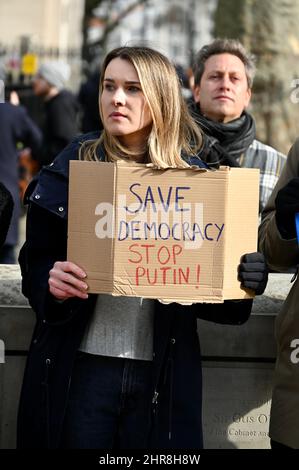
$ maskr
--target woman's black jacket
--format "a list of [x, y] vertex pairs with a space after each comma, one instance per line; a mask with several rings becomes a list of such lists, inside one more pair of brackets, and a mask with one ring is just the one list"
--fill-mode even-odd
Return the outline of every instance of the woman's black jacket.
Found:
[[[48, 290], [49, 272], [56, 260], [66, 260], [67, 232], [68, 165], [70, 159], [77, 159], [80, 142], [98, 135], [88, 135], [76, 138], [57, 158], [52, 164], [42, 170], [37, 182], [32, 182], [26, 194], [28, 209], [26, 241], [20, 253], [19, 259], [23, 278], [22, 289], [37, 316], [37, 320], [27, 361], [18, 413], [18, 448], [59, 448], [62, 428], [75, 356], [87, 323], [94, 308], [96, 296], [91, 294], [87, 300], [73, 298], [61, 303], [56, 302]], [[149, 406], [150, 433], [149, 438], [149, 448], [202, 449], [202, 425], [201, 421], [202, 387], [200, 350], [197, 332], [197, 318], [203, 318], [222, 323], [240, 324], [247, 320], [250, 314], [252, 302], [246, 300], [238, 302], [225, 302], [221, 304], [197, 304], [190, 306], [175, 304], [163, 305], [156, 300], [154, 322], [154, 351], [152, 391], [152, 402]]]

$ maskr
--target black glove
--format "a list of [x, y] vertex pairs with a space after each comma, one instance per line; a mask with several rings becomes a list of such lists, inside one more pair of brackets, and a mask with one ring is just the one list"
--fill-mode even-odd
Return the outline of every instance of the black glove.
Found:
[[276, 221], [278, 229], [280, 233], [283, 238], [288, 239], [296, 238], [295, 214], [299, 211], [299, 178], [297, 177], [289, 181], [289, 183], [279, 191], [277, 195], [275, 200], [276, 210]]
[[256, 252], [254, 253], [246, 254], [242, 257], [241, 262], [238, 268], [238, 278], [241, 283], [242, 287], [248, 288], [254, 290], [256, 295], [262, 295], [266, 287], [268, 279], [268, 268], [263, 254]]

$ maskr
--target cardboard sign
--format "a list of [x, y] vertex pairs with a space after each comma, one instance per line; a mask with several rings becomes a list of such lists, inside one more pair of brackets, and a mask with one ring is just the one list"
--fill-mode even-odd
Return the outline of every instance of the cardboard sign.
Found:
[[202, 302], [221, 302], [226, 299], [239, 299], [252, 297], [252, 292], [241, 289], [237, 276], [237, 268], [243, 254], [256, 251], [257, 246], [259, 170], [223, 167], [215, 171], [200, 170], [195, 168], [156, 170], [139, 164], [70, 161], [68, 248], [68, 260], [73, 261], [86, 271], [89, 292], [162, 299], [167, 302], [191, 303]]

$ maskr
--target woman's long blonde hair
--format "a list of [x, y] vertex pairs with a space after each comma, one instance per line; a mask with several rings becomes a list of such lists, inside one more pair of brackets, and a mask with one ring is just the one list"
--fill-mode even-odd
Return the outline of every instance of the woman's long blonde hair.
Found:
[[[117, 57], [129, 61], [136, 69], [140, 82], [142, 90], [150, 109], [153, 121], [151, 130], [147, 141], [145, 145], [146, 161], [159, 168], [176, 167], [183, 168], [189, 166], [182, 158], [182, 154], [189, 155], [197, 154], [202, 144], [202, 136], [199, 128], [190, 115], [182, 94], [179, 80], [175, 68], [164, 55], [148, 47], [136, 46], [117, 48], [108, 53], [103, 63], [100, 84], [100, 94], [102, 93], [105, 70], [110, 62]], [[86, 141], [80, 150], [80, 158], [91, 161], [98, 160], [98, 149], [102, 144], [108, 161], [115, 161], [121, 158], [134, 158], [134, 152], [124, 147], [116, 136], [112, 136], [104, 129], [99, 139], [92, 141]]]

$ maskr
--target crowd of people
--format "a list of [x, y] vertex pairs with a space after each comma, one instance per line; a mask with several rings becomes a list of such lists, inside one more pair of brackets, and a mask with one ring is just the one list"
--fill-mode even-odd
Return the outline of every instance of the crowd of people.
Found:
[[[41, 117], [37, 119], [30, 116], [30, 110], [21, 104], [20, 99], [17, 92], [13, 91], [7, 94], [7, 101], [0, 106], [0, 167], [1, 181], [7, 188], [13, 196], [14, 204], [13, 216], [7, 237], [0, 253], [0, 264], [13, 264], [17, 262], [17, 249], [19, 242], [19, 225], [22, 201], [27, 185], [43, 166], [50, 164], [55, 158], [76, 135], [102, 128], [98, 107], [99, 80], [100, 72], [96, 70], [81, 86], [77, 96], [65, 87], [70, 77], [70, 67], [62, 61], [50, 61], [42, 63], [32, 81], [32, 93], [40, 102]], [[0, 63], [0, 78], [5, 84], [6, 78], [6, 71], [4, 65]]]
[[[236, 273], [242, 287], [260, 296], [266, 288], [269, 266], [277, 271], [294, 268], [298, 262], [295, 217], [299, 209], [298, 141], [292, 147], [288, 158], [273, 148], [257, 140], [254, 118], [248, 111], [255, 71], [254, 60], [238, 40], [217, 39], [198, 50], [193, 67], [193, 84], [187, 97], [183, 95], [178, 69], [162, 54], [151, 48], [140, 46], [116, 48], [107, 54], [101, 67], [80, 90], [78, 99], [64, 87], [70, 71], [60, 63], [43, 63], [33, 81], [33, 92], [44, 100], [45, 120], [39, 129], [17, 100], [0, 106], [0, 167], [1, 181], [0, 192], [1, 242], [0, 263], [14, 263], [19, 205], [17, 163], [19, 142], [30, 149], [30, 158], [38, 163], [36, 173], [25, 194], [25, 202], [28, 206], [26, 238], [19, 257], [22, 275], [22, 290], [36, 314], [37, 319], [26, 367], [18, 414], [18, 448], [174, 449], [201, 449], [203, 445], [201, 408], [202, 380], [199, 342], [197, 332], [197, 318], [225, 324], [241, 325], [251, 314], [252, 300], [232, 300], [219, 304], [198, 303], [189, 306], [173, 303], [166, 305], [156, 300], [89, 294], [86, 274], [81, 267], [67, 260], [67, 218], [53, 208], [68, 206], [69, 160], [93, 160], [98, 162], [124, 160], [153, 165], [157, 168], [198, 166], [209, 171], [221, 165], [260, 169], [260, 193], [259, 206], [261, 218], [259, 252], [244, 254]], [[277, 320], [278, 353], [271, 413], [270, 435], [272, 448], [299, 448], [297, 405], [299, 383], [297, 362], [292, 355], [299, 325], [296, 317], [298, 284], [297, 279]], [[78, 100], [86, 111], [80, 127], [77, 117], [79, 110]]]

